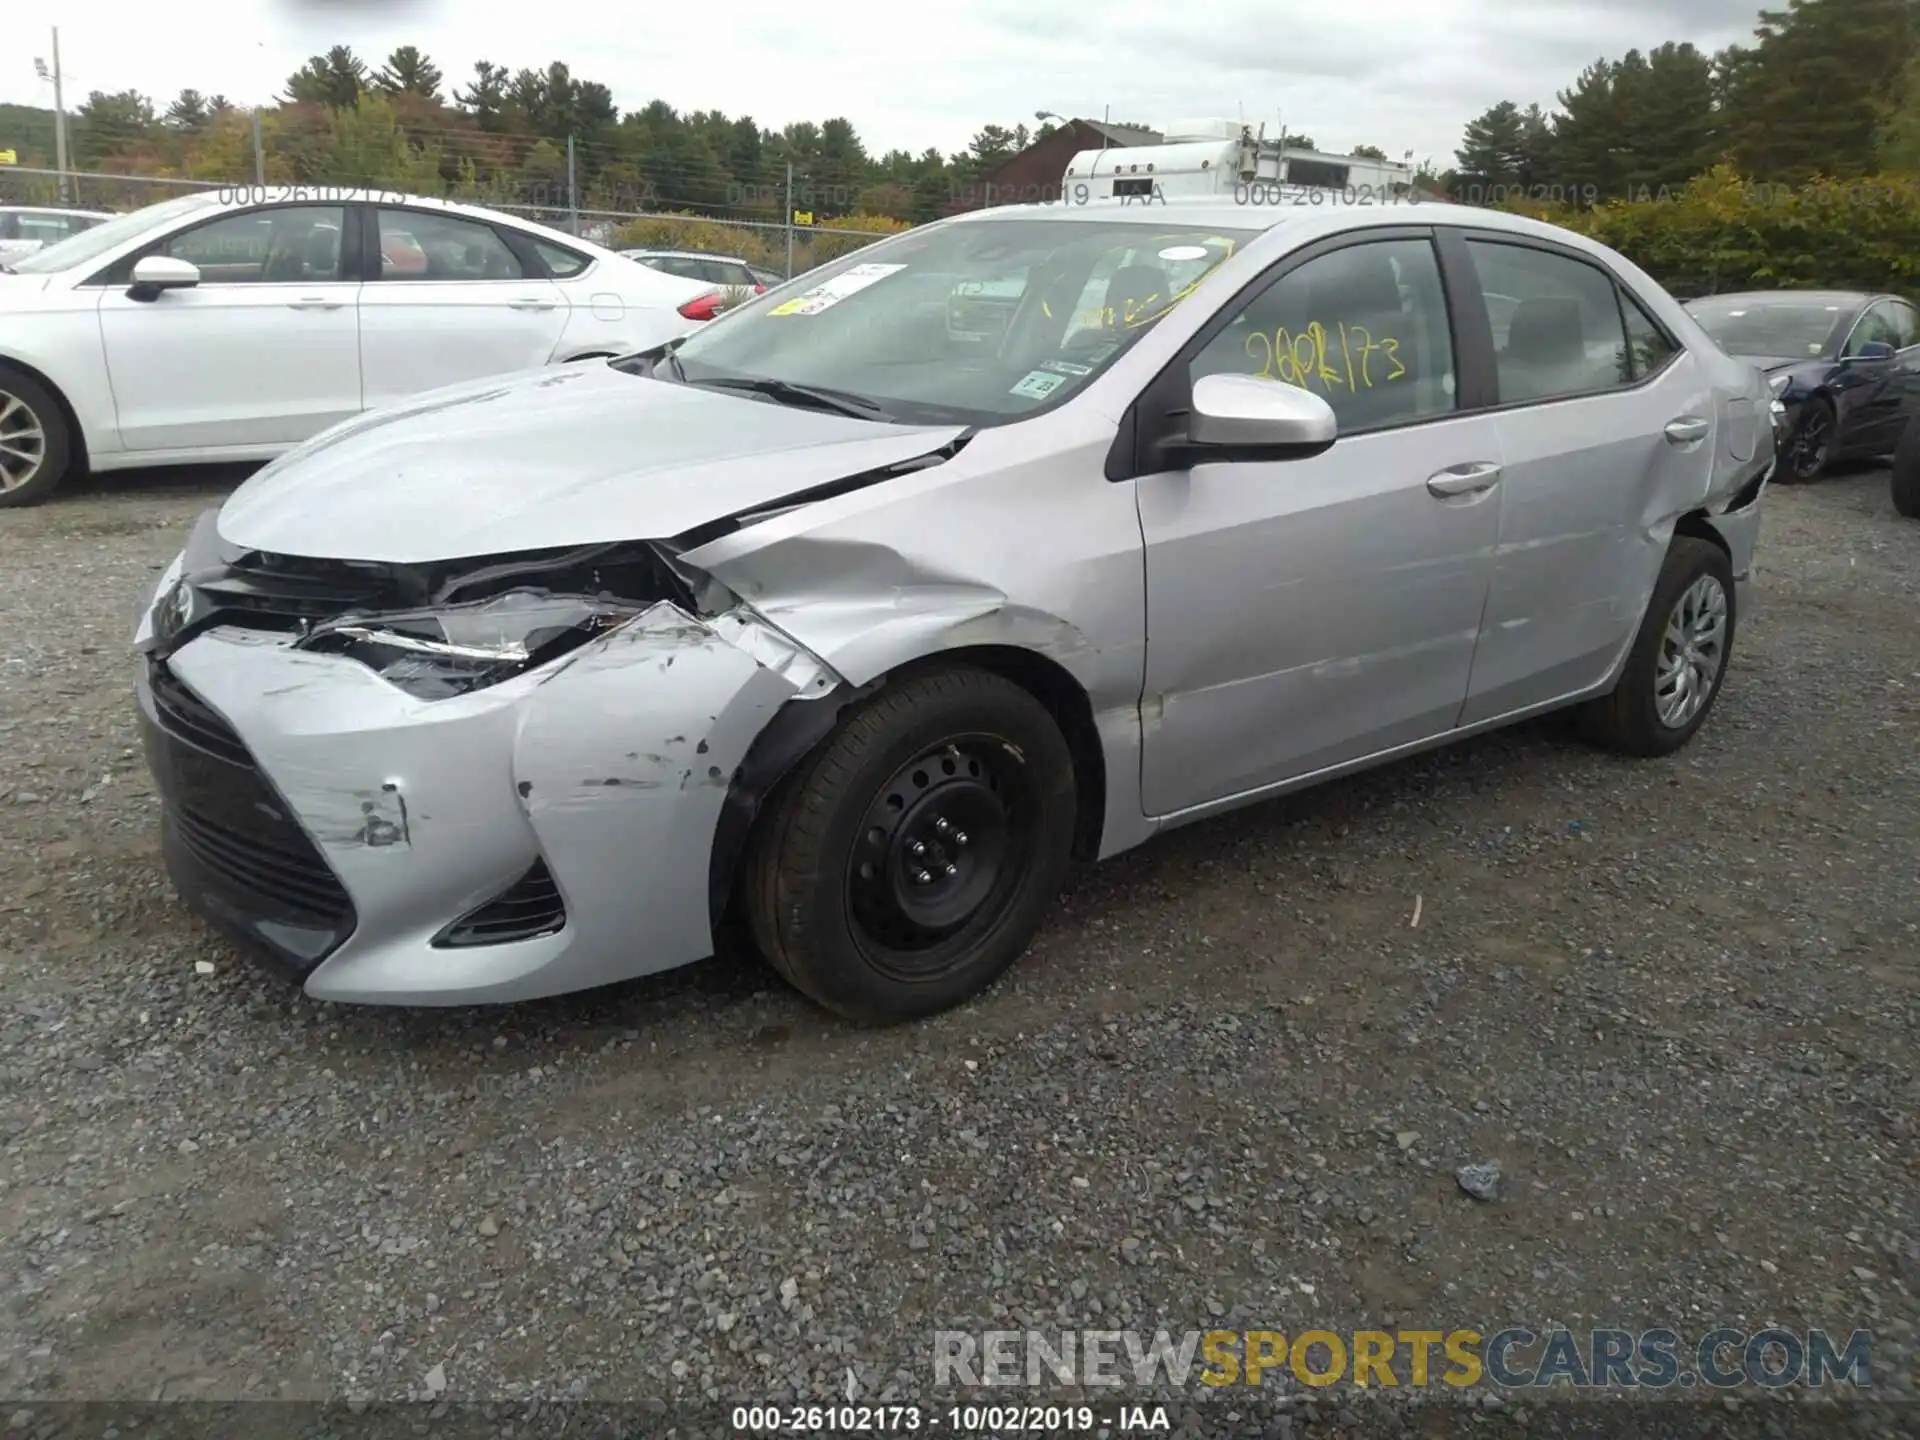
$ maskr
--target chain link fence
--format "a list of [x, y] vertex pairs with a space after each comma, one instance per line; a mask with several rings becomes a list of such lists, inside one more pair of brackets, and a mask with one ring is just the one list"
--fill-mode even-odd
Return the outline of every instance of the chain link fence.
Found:
[[[517, 216], [610, 248], [674, 249], [726, 255], [790, 276], [850, 253], [896, 232], [724, 218], [659, 209], [580, 209], [568, 203], [567, 187], [507, 183], [486, 184], [483, 193], [470, 196], [443, 190], [437, 197], [469, 203]], [[215, 180], [0, 165], [0, 203], [122, 212], [198, 192], [234, 192], [254, 189], [252, 180]]]

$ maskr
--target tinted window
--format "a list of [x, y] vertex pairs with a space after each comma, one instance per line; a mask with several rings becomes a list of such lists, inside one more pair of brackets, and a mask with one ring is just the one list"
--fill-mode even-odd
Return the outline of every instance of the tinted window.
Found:
[[1324, 396], [1335, 410], [1342, 433], [1404, 423], [1447, 413], [1455, 407], [1454, 357], [1437, 259], [1429, 241], [1372, 241], [1349, 246], [1301, 265], [1262, 291], [1197, 355], [1190, 368], [1191, 378], [1220, 373], [1248, 374], [1303, 386]]
[[292, 207], [236, 212], [170, 237], [150, 252], [190, 262], [200, 270], [203, 284], [260, 283], [309, 283], [341, 280], [341, 241], [345, 211], [340, 207]]
[[698, 262], [686, 258], [674, 256], [653, 256], [645, 259], [643, 263], [661, 272], [683, 278], [694, 279], [703, 279], [698, 267]]
[[462, 218], [418, 212], [381, 209], [378, 215], [382, 279], [474, 281], [523, 278], [523, 267], [499, 235], [488, 225]]
[[1508, 403], [1590, 393], [1626, 383], [1633, 375], [1613, 279], [1596, 266], [1555, 253], [1517, 245], [1469, 240], [1467, 244], [1493, 319], [1500, 401]]
[[1874, 342], [1884, 343], [1896, 349], [1902, 348], [1899, 331], [1888, 305], [1883, 302], [1868, 309], [1854, 328], [1843, 350], [1843, 356], [1857, 355], [1866, 344]]
[[1897, 334], [1896, 348], [1904, 349], [1920, 343], [1920, 313], [1916, 313], [1913, 306], [1904, 301], [1889, 301], [1889, 313]]
[[585, 256], [545, 241], [534, 241], [534, 248], [555, 278], [570, 278], [582, 272], [590, 262]]
[[1677, 353], [1677, 348], [1635, 299], [1623, 290], [1620, 297], [1627, 330], [1629, 372], [1625, 378], [1636, 381], [1656, 373]]

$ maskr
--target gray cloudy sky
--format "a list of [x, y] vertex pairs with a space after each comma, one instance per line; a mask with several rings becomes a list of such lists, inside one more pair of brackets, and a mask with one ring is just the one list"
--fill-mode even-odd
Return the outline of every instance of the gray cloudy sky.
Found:
[[1757, 0], [1360, 0], [1283, 7], [1270, 0], [1207, 0], [1190, 8], [1160, 0], [1114, 0], [1095, 8], [1005, 0], [835, 0], [812, 6], [733, 0], [727, 5], [679, 5], [650, 0], [544, 6], [469, 0], [231, 0], [213, 9], [187, 7], [170, 37], [156, 10], [116, 0], [9, 0], [8, 44], [0, 51], [0, 101], [50, 104], [51, 87], [36, 81], [32, 63], [57, 22], [71, 105], [91, 90], [138, 89], [163, 101], [186, 86], [248, 104], [272, 99], [305, 57], [341, 42], [375, 63], [399, 44], [416, 43], [458, 84], [483, 57], [513, 69], [562, 59], [580, 76], [606, 83], [623, 109], [660, 97], [676, 107], [750, 114], [765, 127], [846, 114], [874, 153], [896, 147], [958, 149], [981, 124], [1030, 121], [1035, 109], [1156, 124], [1166, 119], [1241, 115], [1309, 134], [1329, 149], [1367, 143], [1449, 164], [1464, 122], [1501, 98], [1546, 104], [1589, 61], [1680, 38], [1710, 50], [1751, 36]]

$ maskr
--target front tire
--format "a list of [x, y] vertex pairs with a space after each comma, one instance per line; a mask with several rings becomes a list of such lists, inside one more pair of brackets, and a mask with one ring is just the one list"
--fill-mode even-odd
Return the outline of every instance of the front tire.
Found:
[[1920, 518], [1920, 424], [1910, 423], [1892, 457], [1890, 487], [1893, 504], [1898, 513], [1909, 518]]
[[755, 828], [747, 859], [743, 900], [756, 946], [785, 979], [822, 1006], [860, 1024], [889, 1024], [925, 1017], [959, 1004], [984, 990], [1025, 950], [1060, 890], [1069, 862], [1077, 802], [1073, 759], [1061, 731], [1046, 708], [1025, 690], [988, 670], [956, 667], [916, 675], [876, 695], [853, 714], [781, 784]]
[[1644, 757], [1666, 756], [1684, 746], [1704, 723], [1719, 693], [1732, 651], [1736, 624], [1736, 590], [1729, 559], [1718, 546], [1692, 536], [1675, 535], [1620, 680], [1612, 693], [1587, 705], [1581, 713], [1582, 729], [1590, 741], [1622, 753]]
[[0, 365], [0, 508], [33, 506], [48, 499], [67, 474], [71, 456], [71, 442], [64, 412], [46, 388], [28, 374]]

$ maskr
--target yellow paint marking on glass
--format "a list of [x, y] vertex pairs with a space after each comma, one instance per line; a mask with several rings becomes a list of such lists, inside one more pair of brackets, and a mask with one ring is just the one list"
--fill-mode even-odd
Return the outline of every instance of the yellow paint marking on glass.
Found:
[[[1337, 322], [1331, 332], [1322, 322], [1313, 321], [1298, 335], [1281, 326], [1271, 333], [1255, 332], [1247, 337], [1243, 349], [1259, 365], [1256, 376], [1310, 388], [1315, 381], [1330, 391], [1343, 386], [1350, 392], [1403, 378], [1408, 371], [1399, 357], [1400, 339], [1389, 336], [1376, 337], [1364, 326]], [[1380, 363], [1384, 372], [1376, 377], [1372, 367]]]

